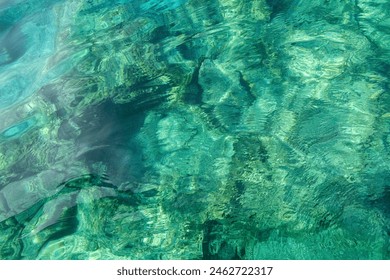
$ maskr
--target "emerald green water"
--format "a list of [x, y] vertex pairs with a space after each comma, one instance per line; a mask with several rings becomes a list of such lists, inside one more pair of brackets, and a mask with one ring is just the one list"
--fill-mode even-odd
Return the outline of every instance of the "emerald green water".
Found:
[[390, 82], [390, 1], [386, 0], [289, 0], [210, 0], [206, 1], [194, 0], [0, 0], [0, 259], [390, 259]]

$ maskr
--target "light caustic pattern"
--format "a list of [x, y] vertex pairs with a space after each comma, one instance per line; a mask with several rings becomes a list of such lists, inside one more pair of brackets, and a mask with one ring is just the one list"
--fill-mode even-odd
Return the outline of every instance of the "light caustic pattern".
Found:
[[390, 259], [390, 169], [389, 150], [390, 106], [389, 87], [390, 43], [390, 2], [386, 0], [339, 1], [267, 0], [150, 1], [144, 0], [2, 0], [0, 4], [0, 259]]

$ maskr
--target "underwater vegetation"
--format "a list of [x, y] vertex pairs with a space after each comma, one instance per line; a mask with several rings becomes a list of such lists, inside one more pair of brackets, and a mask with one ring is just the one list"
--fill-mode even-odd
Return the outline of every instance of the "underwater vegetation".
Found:
[[0, 259], [390, 259], [390, 79], [390, 0], [252, 0], [114, 0], [7, 0], [0, 3]]

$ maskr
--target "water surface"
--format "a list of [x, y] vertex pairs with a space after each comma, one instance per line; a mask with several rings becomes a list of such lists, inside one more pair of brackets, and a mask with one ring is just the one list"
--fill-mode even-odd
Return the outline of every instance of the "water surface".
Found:
[[390, 259], [390, 172], [389, 149], [390, 106], [389, 91], [390, 39], [390, 2], [375, 0], [348, 1], [184, 0], [45, 0], [1, 0], [0, 6], [0, 259]]

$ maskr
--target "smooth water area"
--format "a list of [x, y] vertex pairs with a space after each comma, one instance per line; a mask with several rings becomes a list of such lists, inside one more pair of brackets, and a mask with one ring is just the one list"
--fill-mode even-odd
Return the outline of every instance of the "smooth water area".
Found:
[[0, 259], [390, 259], [390, 78], [390, 0], [251, 0], [29, 0], [0, 0]]

